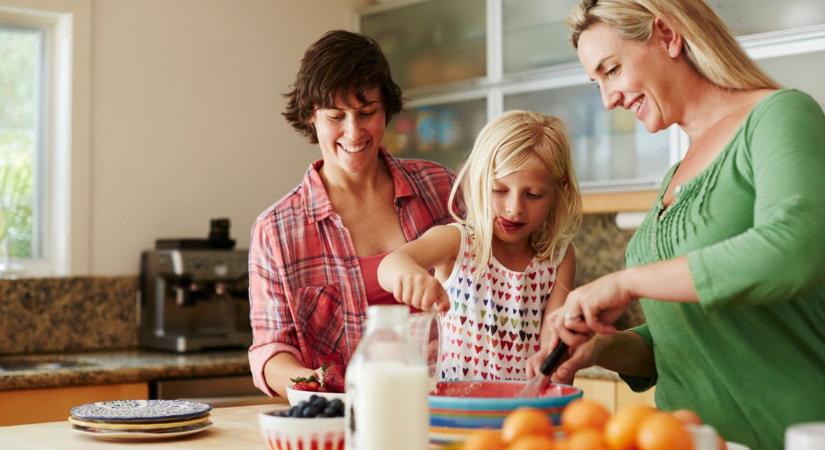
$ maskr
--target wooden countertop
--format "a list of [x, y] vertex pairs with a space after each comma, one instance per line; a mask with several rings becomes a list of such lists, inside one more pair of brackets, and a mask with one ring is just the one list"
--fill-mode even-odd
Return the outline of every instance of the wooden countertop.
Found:
[[140, 449], [184, 450], [192, 449], [205, 450], [265, 449], [266, 445], [258, 425], [258, 413], [287, 407], [280, 405], [257, 405], [225, 408], [216, 408], [211, 412], [213, 425], [203, 432], [175, 439], [150, 441], [106, 441], [83, 435], [72, 431], [68, 421], [52, 422], [38, 424], [0, 427], [0, 448], [20, 450], [61, 449], [70, 450], [91, 450], [127, 448], [131, 450]]

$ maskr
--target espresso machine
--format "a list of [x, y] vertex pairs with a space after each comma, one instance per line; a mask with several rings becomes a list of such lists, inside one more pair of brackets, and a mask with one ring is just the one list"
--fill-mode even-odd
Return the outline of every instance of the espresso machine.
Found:
[[234, 250], [234, 240], [229, 239], [229, 219], [213, 219], [208, 239], [161, 239], [156, 241], [156, 249], [142, 252], [139, 297], [139, 343], [142, 348], [180, 352], [190, 352], [203, 350], [248, 347], [252, 341], [249, 314], [247, 250]]

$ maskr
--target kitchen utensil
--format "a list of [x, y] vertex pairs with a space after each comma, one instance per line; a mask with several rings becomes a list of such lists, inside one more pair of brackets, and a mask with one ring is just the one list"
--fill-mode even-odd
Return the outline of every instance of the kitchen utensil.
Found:
[[519, 393], [518, 397], [535, 397], [541, 394], [547, 387], [551, 380], [551, 376], [558, 367], [568, 350], [568, 345], [560, 340], [558, 344], [544, 360], [540, 368], [540, 373], [535, 376]]

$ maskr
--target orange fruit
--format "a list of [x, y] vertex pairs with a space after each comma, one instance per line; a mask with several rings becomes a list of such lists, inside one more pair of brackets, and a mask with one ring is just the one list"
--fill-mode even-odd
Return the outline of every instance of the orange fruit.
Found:
[[642, 405], [631, 405], [623, 408], [610, 418], [606, 424], [604, 430], [604, 434], [605, 440], [611, 450], [636, 450], [636, 434], [642, 421], [647, 417], [658, 412], [653, 408]]
[[540, 436], [553, 437], [553, 426], [550, 420], [546, 414], [538, 409], [523, 407], [511, 412], [505, 419], [502, 426], [501, 434], [504, 442], [510, 443], [521, 437], [535, 435]]
[[702, 425], [703, 422], [699, 415], [694, 412], [690, 410], [685, 409], [681, 409], [672, 412], [671, 414], [678, 419], [685, 425]]
[[693, 439], [685, 424], [672, 415], [666, 412], [657, 412], [645, 418], [641, 423], [638, 430], [636, 438], [636, 444], [639, 450], [693, 450]]
[[567, 446], [567, 450], [607, 450], [607, 445], [605, 442], [601, 431], [591, 428], [586, 428], [572, 434], [568, 439]]
[[544, 435], [527, 435], [516, 439], [505, 449], [510, 450], [556, 450], [554, 441], [551, 437]]
[[464, 443], [462, 449], [465, 450], [503, 450], [507, 447], [501, 436], [501, 432], [497, 430], [482, 429], [474, 431]]
[[601, 432], [611, 415], [606, 408], [599, 403], [591, 400], [583, 399], [579, 399], [569, 404], [563, 411], [561, 415], [561, 421], [564, 431], [570, 435], [580, 430], [591, 428]]

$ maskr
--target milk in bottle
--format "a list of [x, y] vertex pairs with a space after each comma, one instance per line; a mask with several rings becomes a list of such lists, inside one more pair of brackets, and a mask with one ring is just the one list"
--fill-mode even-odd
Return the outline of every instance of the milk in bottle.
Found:
[[427, 398], [429, 387], [429, 379], [426, 363], [421, 353], [409, 336], [409, 310], [405, 305], [379, 305], [368, 308], [367, 331], [357, 347], [347, 369], [346, 378], [347, 409], [346, 418], [347, 429], [346, 446], [347, 450], [424, 450], [428, 448], [428, 435], [429, 415]]

